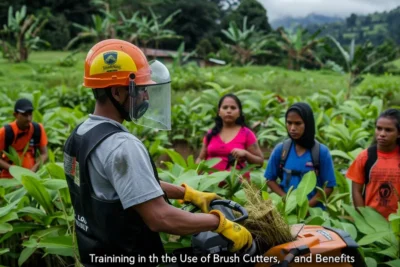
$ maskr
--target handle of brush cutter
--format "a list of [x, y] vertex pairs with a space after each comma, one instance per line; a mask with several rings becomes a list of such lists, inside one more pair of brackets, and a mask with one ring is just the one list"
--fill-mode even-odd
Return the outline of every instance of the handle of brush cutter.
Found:
[[210, 204], [210, 208], [211, 210], [213, 206], [220, 205], [227, 207], [236, 211], [240, 213], [241, 215], [240, 217], [236, 218], [233, 220], [231, 221], [238, 222], [248, 219], [248, 213], [246, 209], [239, 204], [231, 200], [225, 200], [215, 199], [217, 200], [212, 200]]

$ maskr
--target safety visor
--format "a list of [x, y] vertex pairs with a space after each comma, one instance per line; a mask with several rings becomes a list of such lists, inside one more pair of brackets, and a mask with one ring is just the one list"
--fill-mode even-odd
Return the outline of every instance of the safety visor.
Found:
[[129, 111], [131, 120], [139, 125], [156, 129], [165, 130], [171, 130], [171, 81], [169, 72], [165, 65], [157, 60], [154, 61], [150, 62], [150, 75], [151, 80], [146, 83], [148, 84], [140, 84], [129, 87], [129, 93], [131, 97], [130, 102], [130, 107]]

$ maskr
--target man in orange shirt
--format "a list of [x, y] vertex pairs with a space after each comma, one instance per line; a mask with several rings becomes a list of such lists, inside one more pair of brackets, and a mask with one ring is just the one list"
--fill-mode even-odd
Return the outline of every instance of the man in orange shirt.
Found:
[[[369, 206], [373, 208], [386, 218], [392, 213], [397, 212], [400, 189], [400, 111], [396, 109], [388, 109], [381, 114], [376, 123], [375, 133], [376, 145], [362, 151], [351, 165], [347, 173], [347, 177], [352, 180], [352, 194], [355, 207]], [[368, 163], [374, 158], [376, 161]]]
[[[12, 178], [12, 176], [9, 172], [9, 167], [15, 164], [6, 156], [5, 152], [10, 152], [9, 147], [15, 148], [21, 160], [21, 166], [36, 172], [40, 166], [40, 164], [46, 161], [48, 157], [47, 150], [47, 146], [48, 140], [43, 126], [38, 123], [32, 122], [32, 115], [33, 107], [32, 102], [27, 99], [22, 98], [17, 101], [14, 108], [14, 113], [15, 121], [6, 125], [0, 129], [0, 151], [3, 152], [0, 161], [0, 167], [1, 169], [0, 178]], [[38, 149], [41, 155], [35, 159], [35, 156]]]

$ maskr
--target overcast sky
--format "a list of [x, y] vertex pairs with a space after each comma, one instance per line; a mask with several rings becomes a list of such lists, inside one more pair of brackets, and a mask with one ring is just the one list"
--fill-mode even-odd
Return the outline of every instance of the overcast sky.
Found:
[[267, 9], [267, 13], [270, 21], [286, 16], [301, 17], [306, 16], [311, 13], [333, 16], [346, 17], [352, 13], [361, 14], [365, 14], [372, 13], [376, 11], [383, 11], [392, 9], [400, 5], [400, 0], [258, 0]]

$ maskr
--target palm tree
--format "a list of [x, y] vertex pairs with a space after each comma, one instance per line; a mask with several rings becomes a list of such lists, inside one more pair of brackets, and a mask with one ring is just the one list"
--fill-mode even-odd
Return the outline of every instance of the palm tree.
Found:
[[298, 28], [295, 34], [289, 33], [282, 29], [279, 30], [283, 42], [279, 42], [281, 47], [287, 53], [288, 57], [288, 69], [292, 69], [299, 70], [302, 62], [308, 62], [308, 63], [321, 65], [316, 55], [314, 50], [317, 45], [323, 41], [323, 39], [315, 39], [320, 34], [320, 30], [316, 31], [313, 35], [309, 35], [307, 30]]

